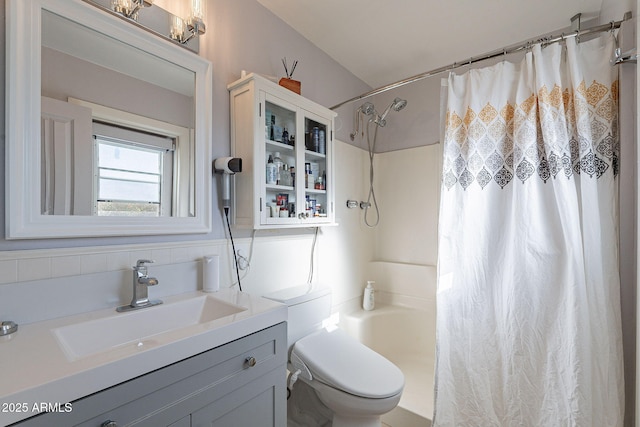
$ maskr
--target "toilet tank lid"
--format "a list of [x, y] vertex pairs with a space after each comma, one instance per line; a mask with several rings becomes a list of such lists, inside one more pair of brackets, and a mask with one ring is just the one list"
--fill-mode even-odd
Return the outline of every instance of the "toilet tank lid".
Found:
[[288, 306], [292, 306], [304, 302], [325, 296], [331, 293], [331, 289], [329, 287], [305, 284], [305, 285], [294, 286], [263, 295], [263, 297], [274, 301], [282, 303]]

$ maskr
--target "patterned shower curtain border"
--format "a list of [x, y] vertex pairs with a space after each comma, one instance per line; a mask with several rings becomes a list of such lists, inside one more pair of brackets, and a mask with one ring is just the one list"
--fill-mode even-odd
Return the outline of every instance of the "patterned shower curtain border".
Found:
[[[499, 110], [488, 103], [477, 113], [469, 107], [463, 117], [454, 112], [448, 110], [446, 116], [443, 184], [449, 190], [458, 183], [465, 190], [475, 182], [483, 189], [492, 181], [501, 188], [505, 188], [516, 176], [523, 184], [534, 175], [546, 183], [551, 178], [564, 177], [569, 180], [576, 175], [584, 174], [591, 178], [599, 178], [610, 170], [617, 177], [619, 170], [619, 143], [617, 131], [618, 80], [609, 87], [595, 81], [587, 87], [584, 80], [574, 93], [556, 86], [550, 91], [544, 86], [521, 103], [513, 105], [508, 103]], [[514, 135], [519, 142], [514, 144]], [[550, 116], [553, 120], [544, 120]]]

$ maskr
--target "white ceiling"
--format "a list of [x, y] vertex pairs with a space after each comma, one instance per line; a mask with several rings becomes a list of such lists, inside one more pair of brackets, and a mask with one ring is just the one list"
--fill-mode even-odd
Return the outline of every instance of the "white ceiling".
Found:
[[257, 0], [359, 78], [372, 87], [376, 88], [427, 71], [568, 27], [572, 16], [581, 11], [583, 21], [597, 17], [603, 0]]

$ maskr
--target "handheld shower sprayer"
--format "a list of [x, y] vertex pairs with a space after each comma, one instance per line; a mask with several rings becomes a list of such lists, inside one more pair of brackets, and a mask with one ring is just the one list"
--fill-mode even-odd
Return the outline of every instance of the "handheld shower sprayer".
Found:
[[[391, 110], [398, 112], [407, 107], [407, 101], [403, 99], [396, 97], [381, 115], [375, 110], [374, 105], [370, 102], [365, 102], [355, 111], [354, 124], [355, 131], [349, 135], [352, 142], [359, 133], [360, 123], [363, 115], [370, 116], [366, 126], [362, 129], [363, 137], [366, 129], [366, 139], [368, 148], [370, 172], [369, 176], [370, 180], [369, 184], [369, 195], [366, 202], [361, 202], [360, 206], [365, 210], [364, 219], [365, 224], [370, 227], [375, 227], [379, 222], [380, 218], [380, 214], [374, 191], [374, 165], [375, 147], [378, 128], [386, 126], [386, 117]], [[374, 223], [369, 222], [367, 215], [372, 206], [376, 213], [376, 219]], [[375, 125], [373, 131], [373, 138], [371, 139], [369, 126], [372, 122]]]
[[385, 110], [382, 115], [377, 115], [372, 121], [383, 128], [386, 124], [386, 117], [391, 110], [398, 112], [407, 106], [407, 101], [400, 98], [396, 97], [392, 102]]

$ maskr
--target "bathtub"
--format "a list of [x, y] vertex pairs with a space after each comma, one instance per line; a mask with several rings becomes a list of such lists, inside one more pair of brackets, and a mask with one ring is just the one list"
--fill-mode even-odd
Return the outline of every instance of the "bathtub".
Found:
[[394, 363], [401, 369], [405, 377], [405, 386], [401, 400], [397, 408], [382, 417], [384, 423], [392, 427], [430, 427], [433, 408], [433, 386], [435, 347], [435, 310], [425, 310], [394, 305], [381, 305], [370, 311], [361, 310], [341, 316], [340, 321], [341, 328], [358, 340]]

